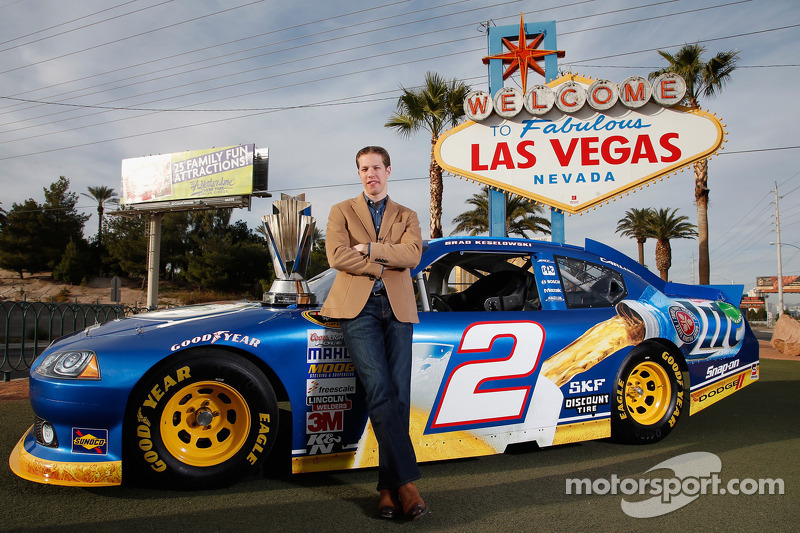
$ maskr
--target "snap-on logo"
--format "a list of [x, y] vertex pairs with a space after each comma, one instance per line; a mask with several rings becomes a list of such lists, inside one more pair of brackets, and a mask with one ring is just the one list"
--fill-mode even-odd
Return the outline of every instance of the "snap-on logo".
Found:
[[691, 343], [698, 339], [700, 332], [700, 324], [696, 317], [682, 307], [673, 306], [669, 308], [669, 313], [674, 326], [679, 337], [684, 343]]

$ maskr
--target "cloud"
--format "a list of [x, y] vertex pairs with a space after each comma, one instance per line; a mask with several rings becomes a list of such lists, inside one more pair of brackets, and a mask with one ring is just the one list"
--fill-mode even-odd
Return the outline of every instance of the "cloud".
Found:
[[[797, 145], [798, 100], [794, 94], [800, 73], [797, 65], [798, 31], [780, 28], [800, 23], [800, 12], [793, 1], [717, 3], [680, 0], [636, 7], [627, 2], [586, 2], [544, 9], [529, 3], [447, 2], [437, 6], [420, 0], [369, 5], [358, 2], [257, 3], [249, 6], [200, 0], [188, 4], [172, 2], [138, 12], [143, 6], [38, 1], [0, 5], [0, 77], [5, 97], [93, 106], [164, 109], [160, 112], [67, 107], [0, 100], [0, 161], [3, 165], [3, 208], [31, 197], [42, 200], [42, 190], [63, 174], [77, 193], [101, 184], [119, 189], [122, 158], [244, 143], [270, 148], [270, 190], [306, 194], [322, 227], [331, 205], [360, 191], [352, 157], [365, 144], [383, 144], [394, 157], [390, 195], [417, 210], [427, 232], [429, 140], [424, 132], [406, 140], [382, 126], [394, 109], [400, 86], [418, 85], [428, 69], [486, 88], [486, 70], [481, 61], [486, 44], [478, 25], [492, 19], [499, 25], [515, 25], [524, 9], [526, 21], [557, 20], [558, 48], [567, 52], [560, 65], [582, 75], [619, 82], [631, 74], [645, 75], [664, 62], [653, 49], [707, 40], [708, 55], [728, 48], [741, 50], [741, 66], [718, 98], [701, 101], [727, 124], [728, 142], [710, 164], [711, 207], [709, 213], [713, 282], [726, 283], [726, 279], [753, 286], [757, 275], [775, 275], [774, 230], [774, 188], [777, 181], [788, 217], [782, 241], [800, 245], [800, 226], [790, 213], [800, 194], [795, 150], [766, 150]], [[691, 169], [586, 214], [566, 218], [566, 241], [581, 245], [585, 237], [599, 239], [635, 257], [636, 243], [613, 233], [617, 221], [632, 207], [672, 207], [696, 221]], [[448, 176], [445, 180], [443, 225], [449, 235], [452, 218], [467, 208], [464, 203], [480, 186]], [[674, 242], [672, 278], [690, 283], [695, 241]], [[235, 213], [252, 227], [272, 208], [269, 199], [254, 200], [253, 210]], [[800, 274], [800, 258], [785, 254], [784, 273]], [[652, 267], [654, 244], [647, 242], [647, 260]], [[85, 198], [80, 204], [94, 216], [94, 206]], [[97, 226], [93, 216], [85, 231], [90, 236]], [[762, 214], [751, 218], [753, 207]]]

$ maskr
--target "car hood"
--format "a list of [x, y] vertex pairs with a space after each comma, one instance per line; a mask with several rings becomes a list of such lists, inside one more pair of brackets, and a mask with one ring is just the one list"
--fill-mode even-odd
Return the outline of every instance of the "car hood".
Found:
[[[261, 302], [241, 301], [239, 302], [221, 302], [202, 304], [148, 312], [89, 326], [82, 331], [58, 340], [62, 342], [80, 336], [94, 338], [113, 336], [138, 335], [153, 331], [182, 330], [188, 328], [203, 328], [207, 321], [234, 318], [241, 324], [257, 321], [262, 323], [300, 313], [297, 309], [266, 307]], [[258, 313], [257, 319], [252, 313]]]

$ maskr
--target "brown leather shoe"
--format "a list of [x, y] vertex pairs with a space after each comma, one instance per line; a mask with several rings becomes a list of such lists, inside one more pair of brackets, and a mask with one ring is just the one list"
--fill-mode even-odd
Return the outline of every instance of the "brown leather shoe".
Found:
[[428, 508], [422, 498], [415, 484], [412, 482], [402, 486], [398, 490], [398, 494], [403, 507], [403, 510], [406, 516], [413, 520], [416, 520], [428, 512]]
[[380, 492], [380, 497], [378, 507], [378, 513], [379, 517], [387, 519], [394, 519], [400, 506], [396, 491], [391, 491], [383, 488]]

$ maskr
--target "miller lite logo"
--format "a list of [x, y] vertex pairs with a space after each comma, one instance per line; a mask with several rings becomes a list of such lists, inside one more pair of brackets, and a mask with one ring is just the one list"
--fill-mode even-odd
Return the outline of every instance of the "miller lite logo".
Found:
[[669, 313], [673, 324], [679, 337], [684, 343], [689, 344], [697, 340], [700, 333], [700, 325], [698, 320], [692, 313], [688, 312], [685, 308], [676, 306], [669, 307]]

